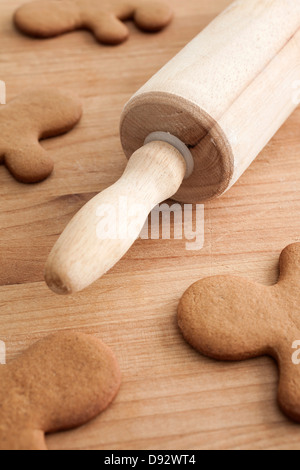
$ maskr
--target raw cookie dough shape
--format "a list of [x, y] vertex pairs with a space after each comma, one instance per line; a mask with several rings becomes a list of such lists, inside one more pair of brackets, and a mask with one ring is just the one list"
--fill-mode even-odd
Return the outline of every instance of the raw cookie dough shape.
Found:
[[132, 19], [140, 29], [149, 32], [156, 32], [161, 30], [169, 24], [174, 16], [170, 7], [161, 1], [125, 0], [37, 0], [22, 6], [17, 10], [14, 16], [15, 25], [24, 33], [33, 37], [46, 38], [57, 36], [72, 31], [80, 29], [89, 29], [101, 43], [115, 45], [123, 42], [129, 37], [129, 30], [123, 22]]
[[245, 279], [228, 276], [220, 276], [204, 279], [196, 283], [187, 290], [181, 299], [178, 310], [178, 322], [186, 341], [202, 354], [215, 359], [232, 361], [252, 358], [264, 355], [272, 356], [278, 363], [280, 371], [280, 380], [278, 394], [278, 399], [281, 409], [292, 419], [300, 422], [300, 366], [292, 360], [295, 353], [295, 341], [300, 340], [300, 242], [287, 247], [282, 253], [280, 259], [280, 278], [276, 286], [268, 287], [253, 283]]
[[47, 178], [53, 172], [53, 162], [40, 144], [39, 140], [57, 136], [70, 131], [80, 120], [82, 113], [81, 103], [76, 99], [57, 90], [47, 89], [29, 90], [18, 96], [7, 104], [0, 106], [0, 163], [4, 163], [14, 177], [19, 181], [25, 183], [37, 183]]
[[109, 348], [95, 337], [77, 333], [63, 332], [48, 337], [31, 346], [27, 351], [8, 365], [0, 365], [0, 450], [47, 450], [45, 439], [45, 433], [75, 428], [89, 421], [105, 410], [115, 397], [120, 387], [120, 373], [117, 361]]

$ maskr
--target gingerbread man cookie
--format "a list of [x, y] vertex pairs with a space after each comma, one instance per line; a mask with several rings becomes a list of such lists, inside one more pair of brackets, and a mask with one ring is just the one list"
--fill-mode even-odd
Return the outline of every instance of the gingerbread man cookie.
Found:
[[169, 6], [160, 1], [128, 0], [38, 0], [21, 6], [16, 12], [14, 18], [15, 25], [24, 33], [33, 37], [46, 38], [57, 36], [72, 31], [80, 29], [89, 29], [101, 43], [115, 45], [123, 42], [129, 37], [129, 30], [123, 22], [132, 19], [141, 30], [152, 32], [160, 31], [172, 21], [173, 13]]
[[75, 428], [89, 421], [105, 410], [115, 397], [120, 387], [120, 373], [117, 361], [109, 348], [96, 338], [82, 334], [66, 332], [53, 335], [35, 344], [19, 357], [8, 365], [0, 365], [0, 450], [47, 450], [45, 439], [45, 433]]
[[42, 181], [53, 172], [53, 162], [44, 149], [39, 145], [39, 140], [60, 135], [69, 131], [78, 123], [82, 114], [82, 107], [79, 101], [66, 95], [59, 91], [51, 89], [40, 89], [25, 92], [7, 104], [0, 106], [0, 163], [4, 163], [15, 178], [19, 181], [25, 183], [34, 183]]
[[180, 302], [178, 310], [178, 317], [179, 325], [185, 338], [196, 350], [209, 357], [220, 360], [243, 360], [269, 354], [278, 362], [280, 370], [280, 379], [278, 395], [279, 404], [283, 411], [292, 419], [300, 422], [300, 361], [295, 360], [295, 345], [300, 344], [300, 242], [287, 247], [281, 254], [280, 263], [280, 278], [278, 283], [270, 288], [237, 277], [221, 276], [204, 279], [191, 286], [183, 296]]

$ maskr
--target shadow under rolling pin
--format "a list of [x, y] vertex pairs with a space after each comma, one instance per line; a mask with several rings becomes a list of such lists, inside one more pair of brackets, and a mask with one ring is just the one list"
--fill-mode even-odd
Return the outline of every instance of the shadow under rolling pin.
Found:
[[[91, 200], [72, 220], [52, 250], [46, 265], [45, 278], [49, 287], [56, 293], [66, 294], [80, 291], [91, 284], [113, 267], [128, 250], [140, 233], [148, 214], [157, 204], [170, 197], [178, 201], [191, 203], [204, 202], [221, 195], [234, 184], [298, 105], [295, 95], [295, 85], [300, 78], [300, 0], [240, 0], [233, 3], [132, 97], [122, 113], [120, 132], [123, 148], [129, 162], [124, 174], [118, 182]], [[107, 204], [115, 206], [122, 195], [127, 198], [128, 210], [138, 202], [144, 204], [145, 211], [136, 216], [135, 229], [126, 239], [104, 239], [97, 229], [99, 219], [97, 215], [98, 207]]]

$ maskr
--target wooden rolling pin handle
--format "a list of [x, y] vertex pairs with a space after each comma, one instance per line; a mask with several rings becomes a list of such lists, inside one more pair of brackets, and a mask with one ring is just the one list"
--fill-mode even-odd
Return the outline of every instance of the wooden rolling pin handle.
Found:
[[159, 203], [175, 194], [179, 188], [186, 174], [186, 163], [181, 153], [173, 146], [164, 142], [151, 142], [143, 147], [133, 154], [122, 177], [112, 186], [104, 191], [87, 203], [69, 224], [55, 245], [47, 261], [45, 272], [45, 279], [48, 285], [56, 294], [69, 294], [83, 290], [103, 275], [121, 259], [138, 237], [151, 210]]

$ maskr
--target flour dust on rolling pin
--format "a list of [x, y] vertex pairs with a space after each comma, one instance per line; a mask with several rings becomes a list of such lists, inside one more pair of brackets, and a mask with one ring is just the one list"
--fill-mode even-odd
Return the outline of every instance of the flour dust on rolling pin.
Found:
[[[151, 212], [144, 225], [139, 238], [143, 240], [156, 240], [160, 239], [165, 240], [186, 240], [185, 247], [187, 251], [198, 251], [202, 249], [204, 245], [204, 204], [197, 204], [162, 203], [156, 206]], [[125, 240], [129, 238], [134, 238], [137, 231], [137, 221], [144, 216], [146, 208], [143, 203], [130, 203], [126, 196], [119, 197], [118, 204], [110, 204], [108, 203], [99, 205], [96, 210], [96, 215], [98, 219], [97, 228], [97, 238], [100, 240]]]

